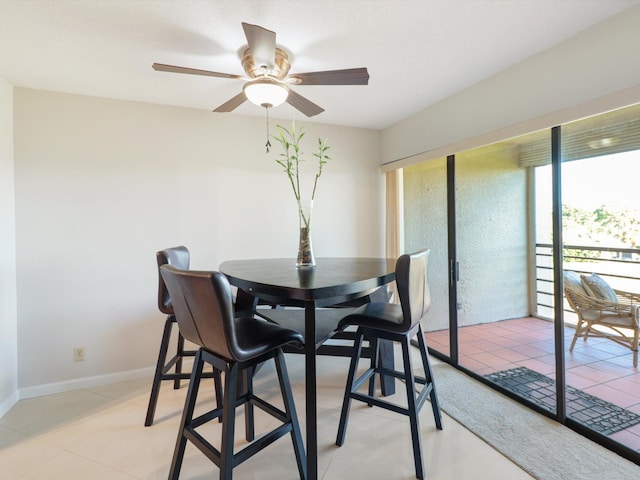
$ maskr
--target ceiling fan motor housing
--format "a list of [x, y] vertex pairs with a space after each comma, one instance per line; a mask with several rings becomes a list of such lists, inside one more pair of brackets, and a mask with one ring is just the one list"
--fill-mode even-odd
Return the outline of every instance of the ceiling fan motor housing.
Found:
[[256, 65], [253, 55], [250, 49], [248, 47], [245, 51], [242, 58], [242, 66], [244, 70], [250, 78], [255, 78], [266, 75], [271, 76], [279, 80], [283, 80], [287, 75], [291, 67], [287, 53], [283, 50], [276, 47], [275, 52], [275, 60], [273, 69], [262, 65]]

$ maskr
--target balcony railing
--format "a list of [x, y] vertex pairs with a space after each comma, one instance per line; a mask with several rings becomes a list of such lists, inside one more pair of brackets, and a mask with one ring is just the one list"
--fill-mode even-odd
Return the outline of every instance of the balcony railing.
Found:
[[[640, 249], [635, 248], [631, 249], [627, 248], [574, 245], [565, 245], [563, 249], [563, 269], [575, 271], [580, 274], [587, 274], [596, 273], [603, 277], [614, 289], [636, 292], [640, 292]], [[536, 310], [535, 314], [541, 318], [553, 319], [554, 299], [552, 244], [537, 243], [536, 248]], [[566, 304], [565, 310], [570, 312]]]

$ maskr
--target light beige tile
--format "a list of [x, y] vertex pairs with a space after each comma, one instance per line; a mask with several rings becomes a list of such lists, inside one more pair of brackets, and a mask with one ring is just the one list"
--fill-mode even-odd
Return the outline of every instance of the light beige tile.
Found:
[[137, 478], [123, 473], [114, 468], [91, 461], [68, 452], [63, 452], [22, 476], [18, 480], [61, 480], [80, 479], [103, 480], [135, 480]]
[[51, 446], [37, 439], [9, 429], [5, 427], [0, 426], [0, 477], [6, 480], [14, 480], [31, 471], [62, 452], [62, 449]]
[[[87, 390], [99, 395], [145, 406], [146, 407], [148, 403], [152, 382], [152, 378], [147, 379], [130, 381], [88, 388]], [[182, 384], [186, 386], [187, 382], [183, 380]]]
[[433, 431], [430, 442], [428, 435], [423, 445], [425, 460], [428, 470], [430, 480], [486, 479], [499, 480], [532, 480], [532, 477], [518, 467], [509, 460], [445, 414], [444, 418], [445, 428], [441, 431]]
[[127, 405], [119, 409], [106, 413], [105, 417], [85, 426], [87, 433], [82, 441], [69, 446], [68, 450], [72, 453], [99, 463], [115, 467], [121, 471], [140, 478], [152, 478], [152, 473], [160, 466], [165, 465], [171, 454], [177, 433], [178, 419], [165, 422], [160, 422], [150, 427], [143, 427], [144, 417], [143, 410], [133, 405]]
[[0, 420], [0, 424], [29, 435], [38, 435], [60, 426], [72, 423], [101, 411], [119, 401], [84, 390], [74, 390], [76, 391], [21, 400]]
[[[410, 431], [408, 420], [401, 416], [398, 420], [382, 417], [374, 418], [363, 409], [352, 413], [344, 445], [339, 448], [322, 480], [337, 480], [351, 477], [372, 480], [403, 479], [415, 478], [415, 473]], [[466, 430], [445, 414], [443, 421], [445, 428], [440, 432], [432, 425], [421, 424], [421, 435], [426, 476], [431, 480], [485, 479], [502, 480], [531, 480], [532, 478], [499, 453], [489, 447], [481, 440]]]
[[[151, 384], [149, 380], [128, 382], [20, 401], [0, 422], [0, 461], [3, 479], [13, 480], [90, 478], [164, 480], [168, 475], [187, 389], [186, 382], [182, 388], [174, 391], [172, 382], [162, 382], [154, 426], [143, 427]], [[319, 476], [324, 480], [359, 478], [387, 480], [415, 478], [408, 418], [354, 401], [344, 446], [338, 448], [335, 444], [349, 358], [318, 357], [318, 414]], [[525, 473], [489, 446], [445, 415], [445, 431], [436, 431], [431, 410], [427, 403], [420, 415], [426, 469], [429, 480], [450, 480], [464, 478], [502, 480], [531, 480]], [[248, 480], [297, 479], [298, 474], [290, 438], [289, 434], [237, 467], [234, 478]], [[187, 445], [180, 480], [217, 478], [218, 468], [192, 445]], [[304, 438], [306, 433], [305, 419], [304, 357], [300, 355], [285, 355]], [[282, 405], [273, 362], [268, 362], [256, 376], [254, 390], [278, 406]], [[200, 413], [214, 406], [213, 380], [204, 380], [196, 411]], [[278, 422], [256, 409], [256, 431], [259, 436]], [[236, 426], [236, 452], [245, 446], [243, 410], [239, 408]], [[214, 445], [219, 445], [220, 425], [214, 421], [201, 429]], [[403, 402], [406, 396], [402, 383], [397, 381], [394, 401]]]

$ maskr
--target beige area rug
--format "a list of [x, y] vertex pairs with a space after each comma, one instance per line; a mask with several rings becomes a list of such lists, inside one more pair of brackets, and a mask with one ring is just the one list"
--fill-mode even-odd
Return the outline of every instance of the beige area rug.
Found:
[[640, 479], [640, 467], [578, 434], [563, 425], [533, 411], [486, 386], [446, 364], [433, 365], [436, 388], [441, 406], [445, 412], [537, 479], [542, 480], [607, 480]]

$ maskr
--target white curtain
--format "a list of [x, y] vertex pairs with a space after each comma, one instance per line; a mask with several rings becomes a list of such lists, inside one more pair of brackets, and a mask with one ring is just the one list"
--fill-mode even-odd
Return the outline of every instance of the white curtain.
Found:
[[[386, 257], [396, 259], [404, 252], [404, 235], [403, 212], [403, 169], [397, 169], [386, 172], [386, 237], [385, 241], [386, 249]], [[390, 292], [392, 296], [392, 301], [398, 303], [399, 301], [397, 296], [395, 282], [390, 287]]]

